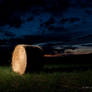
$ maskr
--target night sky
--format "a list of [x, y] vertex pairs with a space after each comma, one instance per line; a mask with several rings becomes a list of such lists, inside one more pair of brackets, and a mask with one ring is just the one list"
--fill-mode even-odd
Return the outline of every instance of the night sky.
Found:
[[[92, 52], [91, 50], [92, 42], [92, 1], [90, 0], [0, 0], [0, 48], [4, 47], [9, 49], [17, 44], [30, 44], [42, 46], [46, 49], [47, 48], [53, 51], [53, 48], [59, 50], [63, 49], [64, 50], [68, 49], [68, 51], [72, 53], [72, 50], [74, 50], [73, 54], [74, 53], [79, 53]], [[75, 50], [73, 48], [79, 48]]]
[[0, 39], [5, 39], [20, 38], [25, 36], [36, 35], [44, 36], [44, 38], [46, 34], [46, 38], [48, 36], [53, 37], [60, 40], [61, 41], [74, 40], [82, 38], [86, 36], [91, 35], [91, 16], [92, 12], [91, 7], [91, 0], [12, 0], [0, 0]]

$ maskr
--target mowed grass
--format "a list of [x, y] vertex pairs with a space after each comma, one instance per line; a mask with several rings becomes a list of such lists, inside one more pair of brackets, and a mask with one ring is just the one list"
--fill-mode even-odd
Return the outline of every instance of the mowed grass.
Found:
[[5, 66], [7, 67], [2, 67], [4, 66], [0, 67], [0, 92], [92, 92], [92, 70], [90, 69], [89, 69], [85, 71], [78, 71], [66, 72], [62, 71], [64, 72], [57, 71], [57, 72], [55, 71], [51, 72], [47, 72], [43, 71], [30, 73], [26, 73], [23, 75], [22, 76], [17, 74], [13, 72], [12, 73], [11, 67]]

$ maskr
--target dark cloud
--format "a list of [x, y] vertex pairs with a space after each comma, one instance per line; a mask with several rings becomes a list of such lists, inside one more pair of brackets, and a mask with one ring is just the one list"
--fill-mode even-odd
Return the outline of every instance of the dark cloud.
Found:
[[[9, 26], [20, 27], [23, 21], [21, 20], [20, 16], [21, 16], [26, 13], [32, 11], [32, 13], [36, 12], [37, 15], [39, 13], [40, 15], [40, 12], [49, 12], [54, 14], [52, 15], [56, 14], [55, 15], [59, 13], [65, 12], [71, 4], [72, 1], [75, 1], [77, 5], [88, 4], [90, 4], [88, 3], [92, 1], [89, 0], [0, 0], [0, 26], [7, 24], [11, 25]], [[43, 9], [43, 11], [38, 10], [38, 7], [42, 7]], [[34, 6], [36, 9], [37, 10], [32, 10], [33, 8]], [[30, 18], [30, 19], [27, 20], [30, 21], [34, 18]], [[51, 20], [51, 22], [54, 22], [54, 20]]]
[[20, 15], [21, 17], [22, 15], [23, 14], [29, 11], [33, 11], [33, 14], [35, 10], [32, 10], [33, 7], [37, 8], [36, 11], [37, 12], [39, 11], [40, 13], [40, 10], [38, 10], [38, 7], [43, 7], [43, 8], [45, 12], [50, 12], [54, 13], [53, 12], [55, 13], [62, 10], [66, 9], [68, 5], [68, 2], [64, 2], [67, 0], [56, 0], [58, 1], [54, 0], [49, 0], [51, 1], [47, 0], [0, 0], [0, 26], [7, 24], [14, 25], [15, 27], [19, 27], [21, 23]]

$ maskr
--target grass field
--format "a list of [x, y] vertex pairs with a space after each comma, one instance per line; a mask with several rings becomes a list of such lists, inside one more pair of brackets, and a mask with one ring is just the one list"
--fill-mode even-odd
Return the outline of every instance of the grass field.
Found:
[[[76, 71], [78, 70], [70, 71], [55, 71], [49, 72], [44, 70], [44, 71], [29, 73], [27, 73], [22, 76], [21, 76], [17, 74], [12, 72], [11, 67], [6, 66], [2, 67], [4, 66], [0, 67], [0, 92], [92, 92], [92, 70], [90, 69], [83, 71], [80, 70]], [[48, 65], [44, 67], [50, 69], [54, 68], [54, 69], [58, 67], [58, 66], [56, 65], [51, 66]], [[69, 66], [69, 67], [73, 67], [73, 65], [66, 65], [64, 66], [60, 65], [59, 67], [61, 67], [65, 68]], [[79, 65], [75, 66], [78, 67], [78, 66]], [[85, 66], [84, 64], [83, 66]]]

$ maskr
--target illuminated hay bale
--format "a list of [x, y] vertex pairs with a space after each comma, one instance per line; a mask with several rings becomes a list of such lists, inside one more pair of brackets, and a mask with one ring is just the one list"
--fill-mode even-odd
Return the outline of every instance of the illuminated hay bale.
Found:
[[12, 55], [12, 70], [17, 73], [22, 75], [23, 74], [27, 71], [38, 70], [42, 67], [43, 63], [43, 51], [40, 47], [36, 46], [28, 45], [17, 45], [14, 50], [13, 54]]

